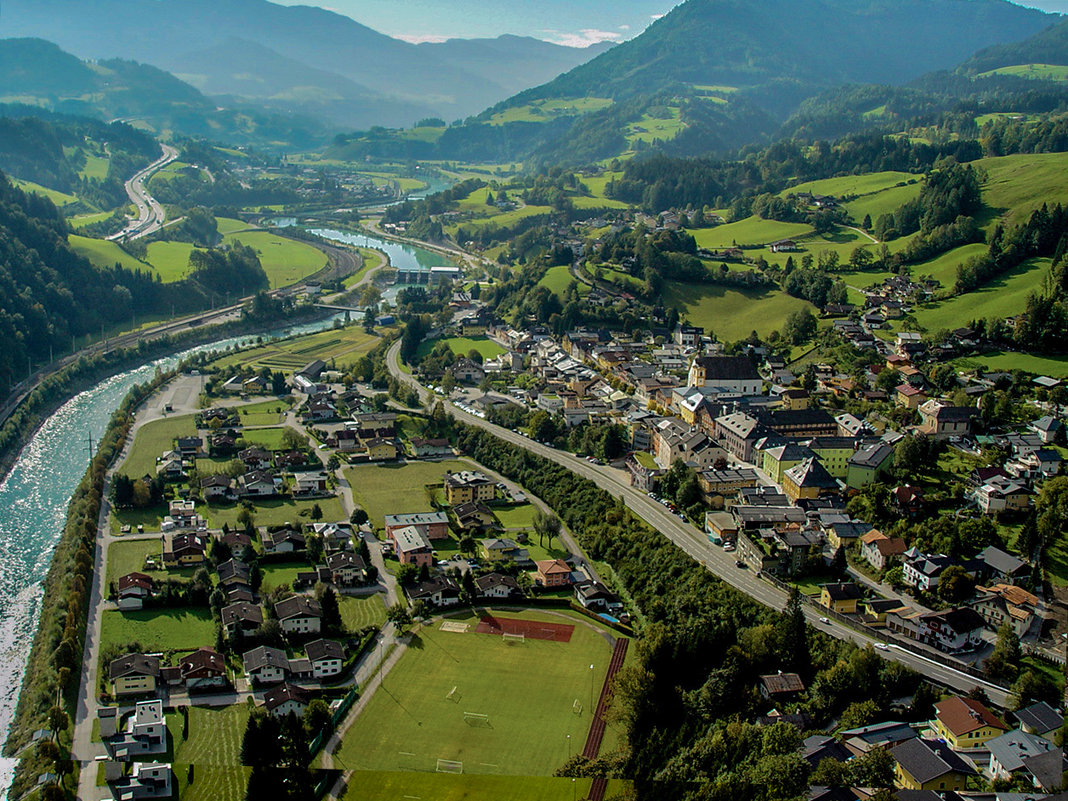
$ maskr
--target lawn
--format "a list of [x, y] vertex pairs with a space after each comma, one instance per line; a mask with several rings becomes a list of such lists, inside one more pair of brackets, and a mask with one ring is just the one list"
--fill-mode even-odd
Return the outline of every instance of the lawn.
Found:
[[126, 268], [132, 270], [151, 271], [151, 266], [135, 258], [127, 253], [114, 242], [86, 237], [74, 234], [68, 234], [68, 242], [73, 250], [87, 259], [95, 266], [102, 268], [111, 268], [117, 263]]
[[113, 216], [111, 212], [98, 212], [94, 213], [80, 214], [67, 219], [72, 228], [76, 230], [89, 225], [105, 221]]
[[980, 74], [980, 78], [992, 75], [1009, 75], [1023, 78], [1061, 82], [1068, 81], [1068, 66], [1036, 63], [1002, 67]]
[[154, 578], [162, 580], [168, 577], [168, 572], [164, 570], [156, 571], [145, 571], [144, 564], [146, 556], [154, 556], [158, 562], [161, 556], [161, 545], [158, 537], [144, 540], [117, 541], [110, 543], [108, 550], [108, 559], [106, 580], [109, 585], [120, 577], [133, 572], [145, 572]]
[[122, 466], [122, 472], [128, 476], [137, 478], [146, 474], [155, 475], [156, 459], [165, 452], [173, 449], [175, 437], [195, 435], [196, 431], [193, 414], [159, 419], [146, 423], [138, 429], [128, 455]]
[[[610, 646], [597, 632], [576, 619], [541, 614], [507, 612], [508, 616], [576, 625], [570, 643], [530, 640], [511, 646], [495, 635], [444, 632], [436, 627], [419, 630], [412, 643], [347, 734], [335, 759], [345, 769], [435, 771], [436, 759], [462, 760], [464, 774], [507, 774], [547, 777], [567, 760], [569, 745], [577, 753], [586, 739], [592, 705], [600, 691], [610, 656]], [[463, 720], [467, 712], [489, 715], [489, 726], [471, 726]], [[617, 736], [610, 726], [601, 751], [612, 751]], [[445, 699], [454, 686], [460, 699], [456, 702]], [[476, 616], [455, 618], [474, 625]], [[581, 715], [572, 710], [576, 699], [581, 703]]]
[[639, 141], [650, 143], [656, 140], [664, 141], [673, 139], [687, 127], [685, 122], [681, 119], [679, 107], [668, 107], [666, 116], [652, 116], [645, 114], [635, 123], [627, 126], [624, 134], [630, 144]]
[[775, 289], [760, 292], [716, 286], [679, 283], [669, 283], [666, 288], [664, 302], [679, 307], [688, 321], [716, 334], [722, 341], [734, 341], [747, 337], [753, 329], [762, 336], [782, 327], [789, 313], [805, 308], [814, 309], [809, 303]]
[[367, 512], [372, 524], [379, 529], [383, 526], [383, 515], [433, 511], [424, 488], [428, 484], [441, 484], [446, 471], [472, 470], [471, 464], [454, 460], [446, 460], [438, 462], [419, 462], [362, 465], [345, 469], [345, 475], [351, 486], [355, 502]]
[[190, 273], [189, 259], [194, 247], [191, 243], [181, 242], [158, 241], [149, 243], [147, 250], [147, 260], [152, 265], [153, 271], [159, 275], [162, 282], [167, 283], [180, 281]]
[[493, 512], [504, 529], [527, 529], [532, 528], [535, 508], [531, 503], [520, 504], [520, 505], [505, 507], [493, 507]]
[[216, 217], [216, 226], [219, 233], [224, 236], [230, 234], [240, 231], [243, 231], [250, 228], [249, 223], [239, 219], [220, 217]]
[[911, 273], [918, 279], [924, 276], [929, 276], [940, 282], [943, 288], [950, 289], [955, 285], [958, 267], [969, 258], [987, 253], [989, 247], [983, 243], [974, 243], [952, 249], [928, 261], [916, 264], [911, 267]]
[[550, 267], [539, 281], [537, 285], [545, 287], [558, 296], [562, 297], [570, 283], [575, 280], [571, 274], [567, 265], [557, 265], [559, 266]]
[[216, 360], [213, 364], [222, 368], [232, 367], [239, 368], [251, 367], [257, 370], [266, 367], [289, 375], [317, 358], [329, 363], [334, 360], [338, 369], [352, 363], [361, 355], [371, 350], [380, 340], [378, 336], [365, 333], [360, 325], [353, 324], [340, 328], [333, 328], [313, 334], [268, 343], [259, 347], [228, 355]]
[[835, 196], [840, 198], [847, 195], [869, 195], [894, 187], [899, 183], [917, 179], [917, 176], [906, 172], [894, 171], [884, 171], [857, 175], [852, 175], [812, 181], [800, 184], [780, 192], [781, 196], [806, 192]]
[[215, 625], [210, 609], [198, 608], [157, 609], [123, 612], [111, 610], [102, 613], [100, 650], [104, 651], [110, 645], [137, 642], [148, 652], [165, 651], [194, 650], [202, 646], [215, 647]]
[[1063, 533], [1047, 547], [1046, 553], [1047, 563], [1047, 572], [1053, 584], [1057, 586], [1068, 586], [1068, 536]]
[[257, 445], [271, 451], [279, 451], [284, 449], [283, 441], [287, 431], [297, 432], [289, 426], [261, 428], [244, 428], [240, 436], [248, 443]]
[[33, 194], [37, 194], [50, 200], [58, 207], [61, 207], [79, 202], [79, 199], [73, 195], [56, 190], [37, 184], [33, 182], [19, 179], [12, 179], [12, 183], [26, 193]]
[[[338, 522], [347, 520], [341, 501], [336, 496], [317, 500], [282, 498], [256, 500], [253, 514], [256, 525], [260, 526], [294, 524], [305, 522], [312, 522], [310, 516], [311, 510], [317, 503], [323, 513], [322, 522]], [[237, 504], [222, 506], [205, 506], [199, 511], [207, 517], [210, 528], [217, 529], [226, 524], [231, 528], [238, 528], [237, 518], [242, 507]]]
[[[805, 224], [765, 220], [756, 216], [751, 216], [740, 221], [694, 231], [693, 234], [698, 246], [711, 249], [730, 247], [734, 245], [760, 245], [786, 238], [797, 238], [812, 231], [811, 226]], [[770, 251], [762, 254], [768, 256]], [[748, 255], [756, 256], [756, 252]]]
[[922, 181], [903, 186], [893, 186], [874, 193], [865, 195], [842, 205], [858, 224], [862, 222], [865, 215], [870, 215], [873, 222], [881, 215], [894, 213], [904, 203], [917, 197], [922, 187]]
[[966, 368], [973, 368], [980, 367], [987, 371], [1004, 371], [1018, 369], [1036, 375], [1046, 375], [1059, 378], [1068, 378], [1068, 357], [1045, 357], [1032, 354], [998, 351], [977, 356], [964, 358], [955, 361], [958, 366]]
[[266, 231], [251, 231], [225, 235], [224, 243], [240, 242], [255, 249], [259, 254], [262, 266], [269, 280], [271, 289], [289, 286], [317, 272], [327, 265], [327, 258], [325, 253], [307, 244], [282, 237]]
[[[240, 748], [250, 708], [245, 703], [221, 708], [189, 707], [189, 738], [181, 740], [182, 725], [180, 715], [167, 714], [168, 727], [174, 747], [174, 773], [179, 789], [179, 797], [185, 801], [239, 801], [244, 798], [250, 769], [240, 766]], [[194, 765], [193, 783], [188, 782], [188, 765]]]
[[431, 352], [440, 342], [446, 343], [454, 354], [465, 356], [472, 350], [476, 350], [486, 360], [494, 358], [504, 353], [505, 349], [496, 342], [484, 336], [476, 337], [453, 337], [440, 340], [432, 340], [421, 343], [417, 353], [417, 359], [421, 359]]
[[348, 631], [356, 631], [368, 626], [382, 625], [386, 622], [385, 612], [385, 605], [381, 593], [363, 597], [349, 596], [341, 596], [339, 605], [343, 624]]
[[109, 158], [92, 155], [87, 155], [85, 165], [79, 174], [84, 178], [89, 178], [102, 181], [106, 179], [110, 163]]
[[292, 405], [292, 401], [288, 397], [263, 401], [258, 403], [237, 407], [237, 411], [243, 425], [248, 426], [265, 426], [278, 425], [284, 421], [284, 413]]
[[[390, 771], [354, 771], [350, 783], [352, 796], [364, 801], [396, 801], [400, 799], [433, 799], [437, 801], [473, 801], [477, 799], [507, 799], [511, 801], [571, 801], [588, 796], [592, 780], [543, 777], [474, 775], [454, 775], [419, 772]], [[617, 799], [626, 783], [612, 779], [609, 783], [606, 797]]]
[[1024, 311], [1029, 296], [1034, 292], [1040, 291], [1044, 280], [1049, 274], [1051, 260], [1047, 258], [1036, 258], [1028, 261], [987, 283], [977, 290], [942, 301], [925, 305], [916, 309], [915, 316], [920, 325], [932, 332], [944, 329], [952, 329], [978, 319], [1004, 318]]
[[261, 564], [263, 579], [261, 587], [263, 592], [286, 583], [292, 589], [292, 587], [299, 572], [307, 572], [313, 568], [306, 560], [294, 560], [285, 562], [265, 562]]

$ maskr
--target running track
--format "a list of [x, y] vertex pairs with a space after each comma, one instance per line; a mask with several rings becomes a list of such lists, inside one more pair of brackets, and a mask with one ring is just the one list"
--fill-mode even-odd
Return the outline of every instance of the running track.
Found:
[[[629, 640], [625, 638], [619, 638], [615, 642], [610, 663], [592, 720], [585, 746], [582, 752], [583, 756], [592, 760], [598, 757], [606, 726], [605, 716], [607, 711], [607, 704], [611, 681], [623, 665], [629, 644]], [[607, 779], [594, 779], [588, 798], [592, 801], [603, 801], [607, 786]]]

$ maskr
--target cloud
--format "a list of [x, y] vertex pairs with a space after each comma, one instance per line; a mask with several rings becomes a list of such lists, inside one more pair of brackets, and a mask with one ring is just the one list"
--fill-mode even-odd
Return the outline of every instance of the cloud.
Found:
[[650, 15], [650, 18], [655, 21], [665, 16], [665, 14], [661, 13], [657, 13], [659, 14], [654, 14]]
[[414, 44], [425, 43], [440, 43], [446, 41], [452, 37], [446, 35], [436, 34], [395, 34], [394, 38], [400, 39]]
[[584, 48], [605, 41], [619, 42], [623, 36], [618, 32], [586, 28], [576, 32], [564, 32], [552, 30], [546, 30], [547, 40], [560, 45], [578, 48]]
[[625, 25], [619, 25], [619, 30], [624, 31], [630, 30], [630, 25], [623, 24]]

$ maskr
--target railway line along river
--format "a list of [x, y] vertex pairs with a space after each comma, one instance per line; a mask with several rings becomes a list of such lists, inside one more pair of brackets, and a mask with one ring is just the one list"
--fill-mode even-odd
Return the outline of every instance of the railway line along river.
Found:
[[[89, 463], [89, 437], [97, 443], [114, 411], [133, 385], [150, 380], [157, 368], [168, 369], [190, 355], [254, 341], [257, 336], [274, 337], [313, 332], [331, 326], [335, 317], [257, 334], [241, 336], [191, 348], [106, 379], [65, 403], [40, 426], [0, 485], [0, 742], [6, 741], [16, 707], [27, 660], [39, 619], [42, 584], [64, 524], [68, 504]], [[0, 760], [0, 794], [7, 795], [17, 759], [4, 758]]]

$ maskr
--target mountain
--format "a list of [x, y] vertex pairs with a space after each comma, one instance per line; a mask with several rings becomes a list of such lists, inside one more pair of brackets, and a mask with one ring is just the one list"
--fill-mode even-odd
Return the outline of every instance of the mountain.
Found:
[[223, 109], [192, 86], [160, 68], [122, 59], [113, 59], [85, 62], [50, 42], [39, 39], [0, 39], [0, 98], [3, 102], [28, 104], [64, 114], [98, 118], [136, 120], [157, 131], [170, 130], [183, 134], [225, 139], [236, 144], [248, 143], [283, 142], [306, 146], [318, 141], [324, 135], [317, 125], [286, 115], [239, 109]]
[[463, 68], [500, 87], [504, 92], [499, 99], [504, 99], [523, 90], [549, 81], [610, 49], [616, 43], [604, 42], [583, 48], [562, 46], [534, 38], [507, 34], [491, 39], [452, 39], [438, 43], [420, 43], [418, 47], [444, 62]]
[[160, 62], [177, 76], [207, 95], [228, 96], [234, 100], [251, 100], [264, 107], [314, 116], [343, 127], [364, 128], [374, 126], [403, 127], [433, 112], [428, 106], [389, 97], [332, 72], [317, 69], [284, 56], [255, 42], [235, 37], [200, 50], [178, 56], [163, 55]]
[[[540, 57], [552, 64], [567, 56], [566, 68], [574, 65], [585, 51], [566, 53], [508, 40], [496, 46], [499, 73], [504, 83], [498, 83], [485, 59], [493, 57], [494, 46], [484, 43], [472, 66], [466, 64], [456, 45], [437, 50], [392, 38], [339, 14], [318, 7], [277, 5], [266, 0], [151, 0], [5, 0], [3, 7], [5, 35], [42, 37], [81, 57], [95, 59], [121, 57], [159, 66], [181, 74], [203, 76], [204, 84], [233, 82], [235, 59], [225, 57], [215, 70], [205, 54], [222, 53], [237, 39], [277, 53], [301, 75], [301, 85], [324, 96], [375, 93], [417, 106], [408, 122], [431, 113], [451, 120], [473, 114], [512, 94], [518, 85], [525, 87], [552, 76], [532, 65]], [[270, 97], [294, 90], [293, 79], [271, 69], [258, 97]], [[360, 88], [346, 84], [343, 91], [324, 72], [338, 75]], [[525, 69], [531, 69], [531, 80], [517, 84]], [[517, 65], [510, 66], [510, 50], [515, 50]], [[262, 66], [261, 53], [253, 53], [255, 65]]]
[[977, 74], [1003, 68], [1030, 64], [1068, 65], [1068, 20], [1064, 20], [1020, 42], [991, 46], [980, 51], [961, 65], [960, 69], [969, 74]]

